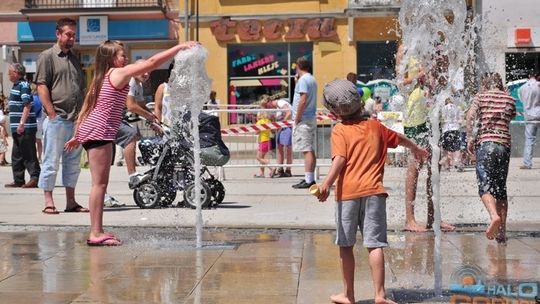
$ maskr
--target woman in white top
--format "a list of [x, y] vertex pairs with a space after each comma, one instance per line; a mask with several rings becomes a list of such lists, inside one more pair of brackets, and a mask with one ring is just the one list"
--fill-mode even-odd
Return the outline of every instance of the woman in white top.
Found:
[[172, 70], [174, 66], [174, 62], [169, 65], [167, 76], [167, 80], [158, 86], [154, 97], [155, 107], [154, 111], [156, 116], [159, 120], [162, 123], [169, 126], [171, 125], [171, 111], [170, 104], [171, 100], [169, 87], [168, 82]]
[[[273, 173], [271, 177], [291, 177], [292, 175], [290, 166], [283, 167], [279, 166], [284, 164], [291, 165], [292, 163], [292, 129], [289, 127], [284, 127], [279, 130], [277, 137], [277, 157], [278, 169]], [[263, 108], [270, 109], [278, 109], [275, 116], [276, 121], [290, 121], [292, 117], [291, 104], [285, 99], [275, 99], [267, 98], [262, 100], [261, 105]]]

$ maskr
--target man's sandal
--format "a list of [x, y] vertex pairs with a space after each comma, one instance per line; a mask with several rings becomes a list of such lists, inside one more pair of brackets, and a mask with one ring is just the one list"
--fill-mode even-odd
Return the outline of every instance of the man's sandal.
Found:
[[59, 214], [60, 212], [53, 206], [49, 206], [45, 207], [42, 211], [42, 213], [47, 214], [53, 215], [55, 214]]
[[65, 211], [63, 212], [70, 213], [88, 213], [89, 211], [89, 209], [81, 206], [77, 204], [77, 205], [71, 208], [63, 210]]

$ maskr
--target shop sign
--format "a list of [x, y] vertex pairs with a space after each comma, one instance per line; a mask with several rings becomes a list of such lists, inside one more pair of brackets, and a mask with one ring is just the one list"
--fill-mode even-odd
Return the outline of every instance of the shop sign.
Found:
[[337, 37], [336, 24], [335, 18], [293, 18], [285, 20], [278, 19], [260, 20], [253, 19], [238, 21], [223, 18], [211, 22], [211, 29], [217, 41], [223, 42], [235, 40], [237, 35], [241, 41], [257, 41], [264, 37], [266, 40], [289, 39], [305, 39], [306, 34], [310, 40], [327, 40]]
[[108, 39], [108, 20], [107, 16], [80, 16], [80, 30], [79, 37], [81, 45], [96, 45]]
[[540, 47], [540, 27], [522, 27], [518, 28], [512, 27], [507, 27], [507, 47], [514, 48], [514, 47], [518, 48], [523, 47], [529, 48], [534, 47]]
[[297, 42], [293, 43], [279, 43], [257, 44], [230, 44], [228, 47], [228, 77], [247, 77], [274, 76], [283, 77], [295, 72], [289, 70], [294, 68], [294, 66], [290, 66], [289, 57], [292, 56], [293, 63], [299, 56], [304, 56], [310, 60], [313, 50], [313, 46], [311, 42]]
[[39, 56], [40, 52], [24, 52], [20, 54], [20, 60], [26, 70], [26, 73], [35, 73], [36, 71], [37, 60]]
[[231, 60], [231, 66], [234, 71], [235, 76], [250, 76], [277, 75], [281, 75], [286, 74], [287, 71], [280, 65], [280, 61], [275, 54], [268, 54], [261, 57], [254, 54], [250, 54], [239, 58], [235, 58]]
[[[154, 39], [165, 40], [169, 40], [169, 21], [165, 19], [131, 20], [108, 20], [106, 16], [100, 16], [96, 17], [88, 16], [79, 16], [79, 26], [77, 38], [84, 45], [97, 45], [108, 39], [123, 40], [123, 41], [132, 40]], [[20, 42], [52, 42], [56, 41], [55, 29], [56, 25], [56, 21], [31, 21], [22, 21], [17, 23], [17, 40]]]
[[260, 75], [265, 74], [269, 72], [278, 68], [280, 63], [274, 58], [276, 57], [272, 54], [271, 54], [257, 60], [254, 55], [249, 55], [233, 61], [232, 64], [233, 68], [237, 67], [242, 65], [242, 70], [247, 73], [253, 70], [257, 69], [257, 74]]

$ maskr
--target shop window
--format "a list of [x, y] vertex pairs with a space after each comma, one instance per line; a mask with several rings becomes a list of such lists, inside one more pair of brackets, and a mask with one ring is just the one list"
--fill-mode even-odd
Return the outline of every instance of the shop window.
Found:
[[395, 78], [395, 56], [397, 49], [397, 41], [385, 41], [383, 42], [357, 42], [357, 68], [358, 80], [366, 83], [371, 80], [378, 79], [391, 79]]
[[[229, 86], [228, 99], [229, 108], [233, 109], [256, 108], [263, 94], [272, 95], [280, 93], [285, 98], [289, 98], [294, 91], [295, 60], [302, 56], [312, 61], [313, 47], [311, 43], [275, 43], [277, 44], [237, 45], [228, 45], [228, 82]], [[230, 113], [228, 119], [229, 124], [240, 124], [251, 123], [255, 121], [254, 113]]]
[[506, 53], [505, 57], [506, 75], [506, 82], [528, 78], [528, 74], [530, 70], [536, 71], [540, 70], [540, 52], [532, 52], [530, 53]]

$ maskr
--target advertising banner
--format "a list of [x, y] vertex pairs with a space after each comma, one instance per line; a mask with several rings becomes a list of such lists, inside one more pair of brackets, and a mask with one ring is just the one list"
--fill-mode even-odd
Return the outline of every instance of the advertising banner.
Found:
[[97, 45], [104, 41], [108, 39], [108, 20], [107, 16], [80, 16], [79, 26], [80, 24], [79, 43], [82, 45]]

